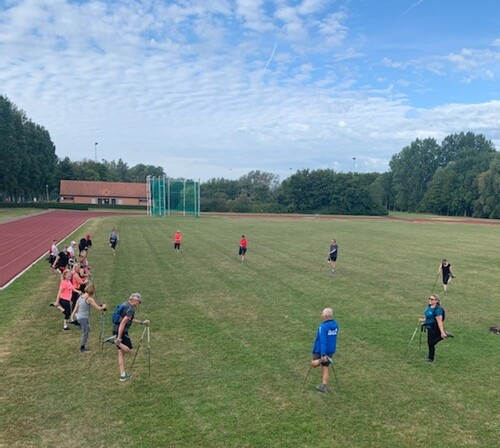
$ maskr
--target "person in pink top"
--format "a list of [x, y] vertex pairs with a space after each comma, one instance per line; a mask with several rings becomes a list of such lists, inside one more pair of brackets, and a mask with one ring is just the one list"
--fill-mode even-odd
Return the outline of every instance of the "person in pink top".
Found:
[[62, 274], [62, 278], [60, 284], [55, 302], [50, 304], [50, 306], [54, 306], [64, 314], [63, 331], [69, 331], [69, 327], [68, 325], [71, 314], [71, 303], [72, 293], [76, 292], [81, 295], [81, 291], [74, 287], [70, 279], [70, 270], [65, 270]]

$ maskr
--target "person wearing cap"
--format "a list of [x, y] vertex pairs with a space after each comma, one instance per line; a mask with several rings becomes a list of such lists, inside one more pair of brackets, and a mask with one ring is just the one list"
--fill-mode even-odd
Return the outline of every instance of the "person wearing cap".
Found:
[[180, 248], [182, 240], [182, 235], [180, 231], [181, 230], [177, 230], [174, 235], [174, 250], [176, 250], [176, 254], [178, 254], [180, 252]]
[[86, 247], [87, 251], [92, 245], [91, 236], [92, 235], [88, 234], [85, 237], [86, 243]]
[[78, 244], [79, 254], [88, 249], [91, 245], [90, 235], [86, 235], [86, 237], [81, 238], [79, 243]]
[[118, 364], [120, 372], [120, 381], [126, 381], [132, 377], [131, 373], [126, 372], [125, 367], [124, 354], [130, 354], [133, 348], [131, 339], [128, 332], [133, 322], [145, 325], [149, 325], [149, 320], [140, 320], [135, 318], [135, 308], [142, 303], [142, 296], [138, 293], [133, 293], [128, 300], [120, 305], [121, 309], [120, 314], [120, 323], [113, 326], [113, 337], [107, 339], [105, 342], [113, 342], [118, 348]]
[[440, 272], [441, 274], [442, 272], [442, 276], [443, 286], [444, 292], [447, 292], [447, 288], [449, 283], [454, 276], [451, 269], [451, 264], [445, 259], [443, 259], [438, 269], [438, 276]]
[[333, 355], [336, 351], [337, 339], [338, 331], [339, 327], [337, 322], [333, 318], [333, 312], [332, 308], [325, 308], [322, 312], [321, 317], [323, 321], [318, 328], [312, 351], [312, 355], [311, 366], [315, 368], [321, 365], [322, 367], [322, 384], [316, 387], [316, 390], [323, 393], [327, 393], [327, 387], [329, 375], [329, 371], [328, 368], [333, 361]]

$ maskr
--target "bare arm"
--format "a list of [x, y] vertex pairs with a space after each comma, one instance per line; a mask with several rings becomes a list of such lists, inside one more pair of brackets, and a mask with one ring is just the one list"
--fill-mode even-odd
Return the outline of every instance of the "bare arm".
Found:
[[87, 303], [91, 305], [93, 308], [99, 311], [104, 311], [102, 310], [106, 309], [106, 304], [98, 305], [92, 297], [90, 297], [87, 299]]
[[446, 333], [444, 329], [443, 321], [442, 316], [436, 316], [436, 322], [440, 331], [441, 336], [443, 339], [447, 337]]

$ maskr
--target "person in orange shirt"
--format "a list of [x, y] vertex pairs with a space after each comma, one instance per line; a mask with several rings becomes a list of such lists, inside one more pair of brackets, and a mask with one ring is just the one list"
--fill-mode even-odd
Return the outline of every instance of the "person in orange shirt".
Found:
[[176, 250], [177, 255], [180, 251], [180, 248], [182, 240], [182, 236], [179, 230], [178, 229], [174, 235], [174, 250]]
[[247, 241], [244, 235], [243, 234], [240, 240], [239, 255], [243, 264], [245, 256], [247, 249]]

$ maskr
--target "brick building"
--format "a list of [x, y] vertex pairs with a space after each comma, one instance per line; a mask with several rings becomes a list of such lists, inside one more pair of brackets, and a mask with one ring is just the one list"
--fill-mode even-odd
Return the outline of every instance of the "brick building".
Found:
[[60, 202], [65, 203], [83, 204], [126, 205], [147, 206], [147, 200], [146, 183], [107, 182], [60, 180]]

